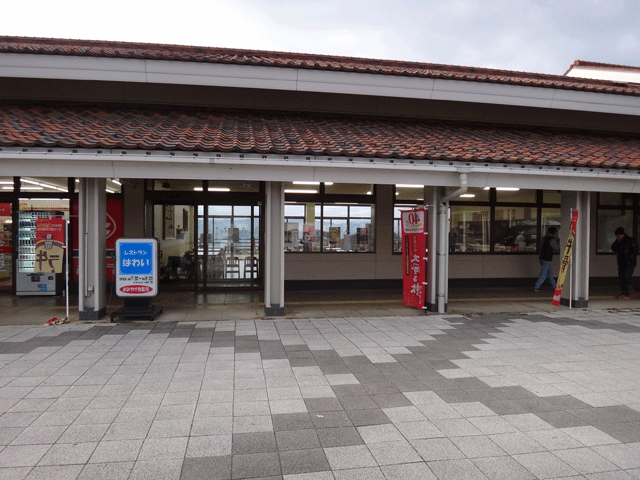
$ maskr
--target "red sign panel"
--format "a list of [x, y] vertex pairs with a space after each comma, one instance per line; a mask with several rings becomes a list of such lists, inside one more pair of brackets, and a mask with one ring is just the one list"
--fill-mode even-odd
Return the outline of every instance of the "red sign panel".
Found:
[[424, 208], [401, 212], [402, 228], [403, 285], [403, 305], [421, 309], [425, 308], [426, 273], [427, 269], [426, 238], [426, 210]]
[[130, 294], [143, 294], [148, 293], [153, 291], [153, 288], [151, 286], [143, 285], [126, 285], [128, 286], [123, 286], [118, 289], [123, 293]]

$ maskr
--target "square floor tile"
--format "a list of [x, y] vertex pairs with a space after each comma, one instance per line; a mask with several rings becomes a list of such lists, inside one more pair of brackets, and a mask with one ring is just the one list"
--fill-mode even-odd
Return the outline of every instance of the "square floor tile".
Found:
[[235, 479], [252, 478], [275, 476], [281, 474], [281, 469], [279, 457], [277, 453], [261, 453], [251, 454], [233, 455], [232, 460], [232, 474], [231, 478]]
[[289, 475], [315, 472], [330, 471], [330, 466], [323, 449], [319, 449], [292, 450], [280, 452], [280, 460], [283, 475]]

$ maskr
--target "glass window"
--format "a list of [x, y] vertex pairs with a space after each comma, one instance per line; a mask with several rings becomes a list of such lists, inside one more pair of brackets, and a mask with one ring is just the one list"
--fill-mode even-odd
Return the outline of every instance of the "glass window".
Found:
[[314, 252], [370, 252], [375, 251], [373, 227], [373, 206], [368, 204], [346, 204], [286, 203], [285, 208], [285, 251]]
[[606, 252], [611, 252], [611, 246], [615, 239], [615, 229], [622, 226], [628, 234], [633, 235], [633, 210], [603, 209], [599, 209], [598, 214], [597, 223], [598, 227], [597, 232], [597, 252], [601, 253]]
[[536, 190], [521, 189], [515, 188], [496, 188], [496, 202], [519, 202], [534, 203], [537, 201], [536, 196]]
[[451, 212], [449, 241], [449, 252], [488, 252], [490, 247], [489, 239], [490, 231], [490, 206], [479, 206], [451, 205]]
[[284, 214], [285, 218], [284, 238], [285, 247], [285, 251], [315, 252], [320, 251], [320, 237], [317, 233], [321, 231], [320, 225], [321, 207], [315, 203], [314, 202], [304, 203], [285, 204]]
[[537, 209], [534, 207], [514, 207], [498, 206], [495, 210], [495, 242], [494, 249], [496, 253], [505, 252], [515, 252], [520, 253], [537, 251]]
[[398, 204], [394, 206], [393, 234], [393, 253], [401, 253], [402, 251], [401, 212], [418, 208], [419, 204]]
[[[544, 237], [547, 233], [549, 227], [554, 226], [557, 230], [559, 236], [561, 233], [561, 223], [562, 225], [560, 210], [559, 208], [543, 208], [541, 211], [541, 236]], [[567, 223], [569, 223], [570, 219], [567, 219]]]

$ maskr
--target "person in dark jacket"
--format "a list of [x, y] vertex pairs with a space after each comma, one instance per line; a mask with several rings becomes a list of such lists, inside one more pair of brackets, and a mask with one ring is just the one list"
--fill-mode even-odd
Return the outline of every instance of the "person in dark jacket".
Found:
[[616, 239], [612, 245], [611, 250], [617, 253], [618, 276], [620, 285], [621, 293], [617, 298], [620, 299], [629, 299], [629, 285], [633, 286], [634, 290], [637, 292], [637, 296], [640, 297], [640, 289], [637, 283], [633, 279], [633, 273], [636, 265], [638, 252], [638, 245], [635, 239], [627, 235], [622, 227], [618, 227], [615, 231]]
[[547, 280], [555, 290], [556, 285], [551, 266], [551, 261], [553, 257], [553, 254], [559, 250], [559, 245], [557, 237], [557, 228], [552, 226], [551, 226], [544, 237], [541, 245], [539, 257], [541, 268], [539, 276], [534, 286], [534, 291], [538, 292], [543, 283]]

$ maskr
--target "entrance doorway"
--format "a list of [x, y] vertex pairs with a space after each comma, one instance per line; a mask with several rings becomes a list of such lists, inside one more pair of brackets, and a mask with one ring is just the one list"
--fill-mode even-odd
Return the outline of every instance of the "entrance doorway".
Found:
[[202, 273], [201, 282], [204, 290], [218, 286], [243, 286], [255, 288], [260, 282], [261, 275], [260, 262], [260, 205], [198, 205], [197, 210], [198, 214], [197, 221], [199, 234], [198, 241], [198, 254], [202, 260]]
[[154, 204], [154, 235], [159, 241], [160, 288], [166, 290], [179, 290], [210, 291], [225, 288], [239, 288], [256, 289], [261, 285], [260, 250], [260, 206], [258, 202], [254, 204], [229, 205], [195, 204], [172, 205], [174, 204]]

